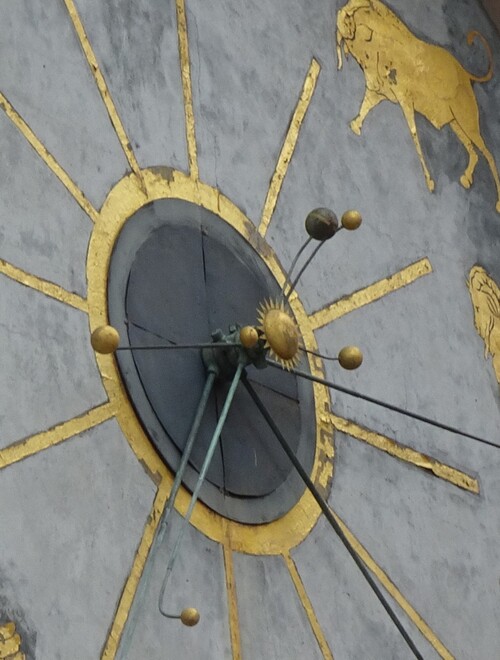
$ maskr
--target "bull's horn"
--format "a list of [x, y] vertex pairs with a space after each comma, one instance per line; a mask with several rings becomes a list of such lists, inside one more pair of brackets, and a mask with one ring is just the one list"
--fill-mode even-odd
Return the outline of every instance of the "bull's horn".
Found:
[[336, 35], [336, 39], [337, 65], [337, 69], [339, 70], [341, 69], [343, 64], [342, 55], [342, 51], [341, 47], [342, 41], [342, 36], [339, 30], [337, 29]]

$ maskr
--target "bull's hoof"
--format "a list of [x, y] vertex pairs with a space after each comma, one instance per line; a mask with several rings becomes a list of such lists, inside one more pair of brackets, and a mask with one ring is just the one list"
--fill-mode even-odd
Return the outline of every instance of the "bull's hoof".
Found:
[[361, 134], [361, 124], [355, 119], [351, 121], [349, 125], [354, 134], [358, 135], [359, 137]]
[[470, 188], [472, 183], [472, 179], [470, 178], [464, 173], [460, 178], [460, 182], [463, 187], [467, 189], [469, 189]]
[[435, 188], [435, 183], [432, 178], [427, 178], [429, 179], [426, 179], [427, 186], [430, 192], [433, 192]]
[[499, 201], [497, 201], [496, 206], [496, 210], [499, 214], [500, 212], [500, 199]]

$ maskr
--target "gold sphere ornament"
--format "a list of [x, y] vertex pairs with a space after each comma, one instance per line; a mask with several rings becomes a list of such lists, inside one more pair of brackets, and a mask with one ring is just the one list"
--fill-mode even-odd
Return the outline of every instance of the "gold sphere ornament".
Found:
[[346, 346], [339, 351], [338, 358], [339, 362], [342, 367], [347, 370], [354, 370], [358, 368], [362, 363], [363, 359], [363, 355], [361, 351], [358, 347], [354, 346]]
[[95, 351], [101, 354], [109, 354], [114, 352], [118, 346], [120, 341], [120, 335], [114, 326], [106, 325], [97, 328], [92, 332], [91, 339], [91, 345]]
[[180, 617], [182, 623], [187, 626], [191, 627], [197, 625], [200, 619], [200, 615], [198, 610], [191, 607], [189, 607], [182, 610]]
[[358, 211], [354, 210], [348, 210], [343, 214], [341, 219], [341, 223], [344, 228], [348, 230], [354, 230], [358, 229], [362, 222], [362, 216]]
[[259, 337], [258, 331], [255, 327], [251, 326], [244, 326], [240, 331], [240, 341], [242, 346], [247, 349], [253, 348], [257, 344]]
[[285, 369], [289, 370], [296, 366], [299, 360], [299, 332], [296, 324], [294, 320], [286, 310], [283, 302], [275, 301], [264, 301], [258, 310], [260, 324], [259, 329], [263, 334], [265, 341], [265, 348], [268, 348], [272, 357], [282, 365]]

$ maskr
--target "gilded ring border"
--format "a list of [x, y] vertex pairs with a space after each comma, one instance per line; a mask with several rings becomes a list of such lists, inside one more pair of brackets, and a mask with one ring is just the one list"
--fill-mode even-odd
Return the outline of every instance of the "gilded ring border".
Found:
[[[166, 198], [176, 198], [195, 203], [207, 209], [232, 226], [260, 255], [280, 286], [284, 280], [284, 272], [273, 250], [258, 233], [252, 222], [227, 198], [216, 189], [198, 181], [181, 172], [165, 167], [141, 170], [141, 180], [134, 174], [127, 175], [112, 188], [101, 210], [90, 239], [87, 262], [88, 302], [90, 331], [108, 322], [107, 305], [107, 284], [110, 261], [115, 241], [128, 218], [147, 203]], [[320, 514], [320, 509], [309, 492], [305, 492], [293, 508], [280, 519], [262, 525], [247, 525], [228, 520], [213, 511], [201, 502], [197, 503], [191, 521], [196, 528], [209, 538], [220, 543], [230, 542], [232, 550], [259, 555], [272, 555], [285, 553], [301, 542], [313, 528]], [[157, 484], [171, 488], [174, 476], [161, 460], [144, 431], [128, 398], [114, 356], [96, 354], [97, 362], [108, 397], [113, 406], [117, 420], [134, 453]], [[316, 450], [311, 478], [326, 495], [332, 478], [334, 449], [333, 434], [329, 416], [329, 392], [325, 386], [315, 383], [313, 387], [316, 416]], [[307, 349], [318, 350], [309, 318], [297, 295], [293, 294], [290, 303]], [[181, 488], [175, 507], [182, 515], [186, 512], [189, 502], [189, 492]], [[315, 375], [323, 376], [322, 362], [309, 354], [310, 369]]]

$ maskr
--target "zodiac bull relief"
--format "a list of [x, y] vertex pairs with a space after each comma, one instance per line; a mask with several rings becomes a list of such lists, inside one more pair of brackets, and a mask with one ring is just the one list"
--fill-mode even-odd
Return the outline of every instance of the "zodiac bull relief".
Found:
[[350, 0], [337, 12], [337, 28], [336, 37], [338, 69], [342, 67], [342, 49], [346, 57], [351, 54], [364, 72], [366, 85], [364, 97], [357, 117], [349, 124], [354, 133], [360, 135], [363, 122], [370, 110], [384, 100], [399, 104], [405, 116], [424, 174], [428, 189], [433, 192], [435, 185], [424, 159], [415, 123], [415, 112], [422, 114], [439, 130], [448, 123], [469, 154], [469, 162], [459, 182], [466, 188], [470, 188], [478, 158], [477, 150], [485, 157], [493, 176], [497, 191], [496, 211], [500, 213], [500, 180], [494, 158], [485, 144], [480, 132], [478, 107], [471, 82], [488, 82], [493, 74], [491, 49], [483, 36], [476, 32], [470, 32], [467, 37], [468, 44], [479, 38], [488, 55], [489, 65], [487, 73], [481, 77], [471, 74], [446, 50], [418, 39], [394, 13], [379, 0]]
[[485, 359], [492, 354], [493, 365], [497, 379], [500, 385], [500, 289], [495, 282], [482, 267], [476, 265], [470, 271], [467, 283], [474, 311], [474, 323], [479, 336], [483, 339], [485, 346]]

